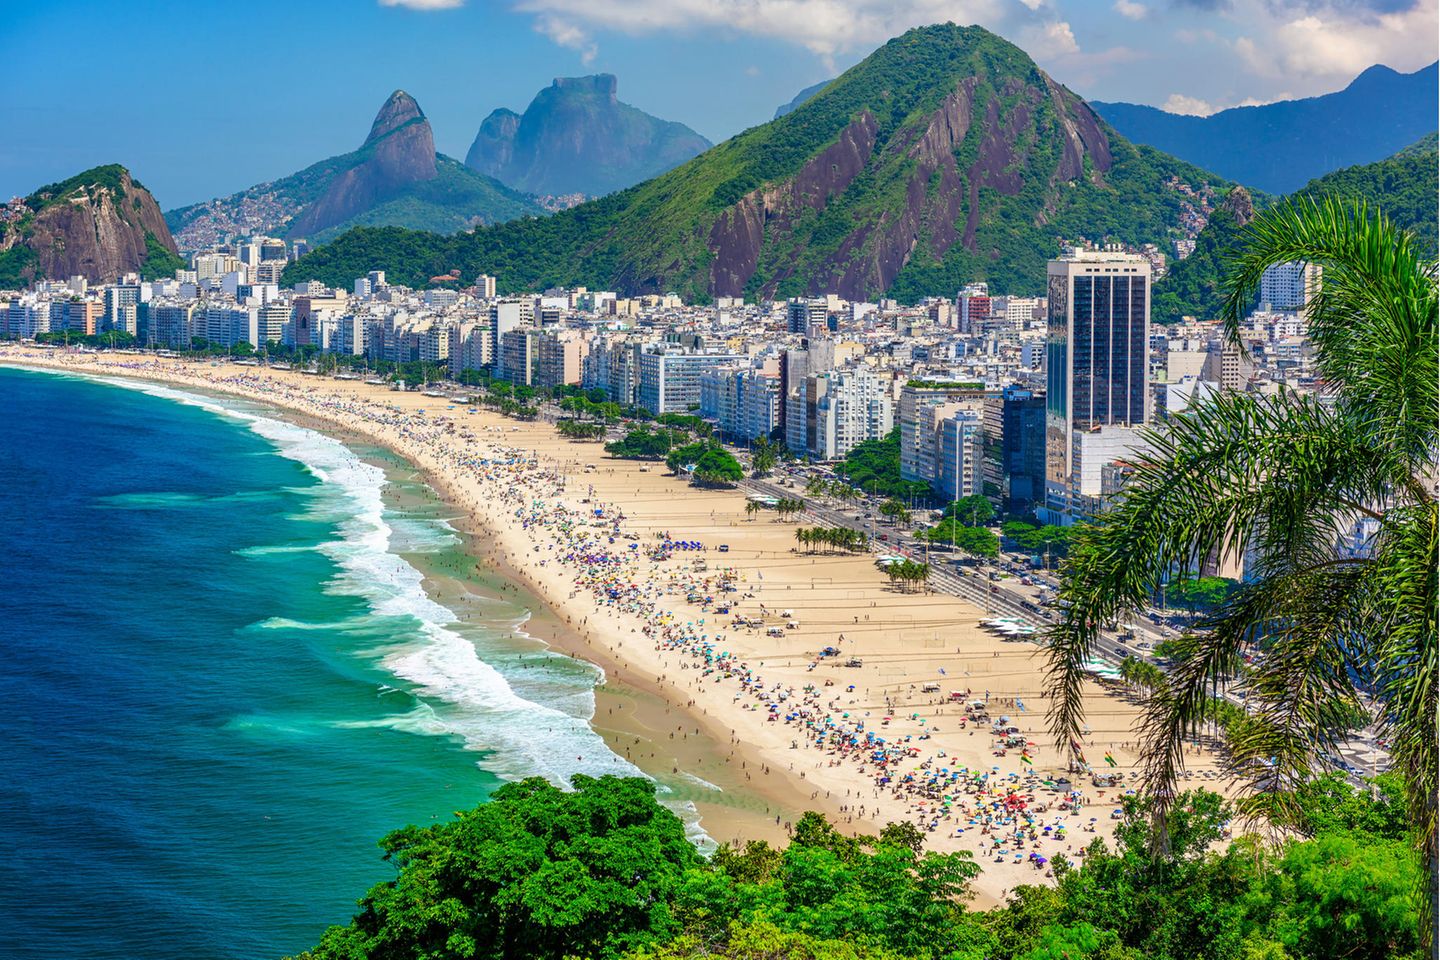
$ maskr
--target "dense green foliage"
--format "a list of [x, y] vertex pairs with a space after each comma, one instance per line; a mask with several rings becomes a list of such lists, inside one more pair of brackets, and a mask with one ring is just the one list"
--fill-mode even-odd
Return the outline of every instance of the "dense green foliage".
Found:
[[1002, 524], [1001, 530], [1004, 537], [1019, 549], [1033, 556], [1047, 556], [1053, 558], [1065, 557], [1072, 534], [1075, 528], [1050, 525], [1039, 526], [1022, 521], [1010, 520]]
[[653, 430], [647, 427], [638, 427], [628, 431], [624, 438], [606, 445], [605, 449], [608, 454], [624, 459], [662, 460], [666, 458], [675, 442], [676, 438], [672, 431], [661, 429]]
[[809, 554], [819, 549], [826, 553], [837, 551], [849, 553], [863, 551], [868, 546], [868, 536], [862, 531], [846, 527], [822, 527], [806, 528], [802, 527], [795, 530], [795, 540]]
[[980, 526], [989, 524], [995, 517], [995, 510], [988, 498], [981, 494], [973, 494], [954, 501], [946, 505], [941, 513], [944, 518], [955, 518], [967, 526]]
[[330, 929], [313, 954], [318, 958], [404, 957], [447, 958], [564, 958], [572, 956], [617, 957], [629, 949], [680, 929], [672, 907], [686, 873], [701, 863], [679, 820], [655, 802], [653, 784], [645, 780], [575, 777], [573, 792], [562, 791], [540, 778], [504, 785], [490, 800], [448, 823], [427, 828], [407, 827], [389, 835], [380, 844], [398, 871], [397, 881], [372, 887], [350, 927]]
[[837, 468], [837, 473], [853, 486], [873, 495], [902, 498], [929, 497], [930, 487], [922, 482], [902, 480], [900, 474], [900, 443], [899, 430], [897, 426], [881, 440], [869, 440], [856, 445]]
[[1157, 854], [1146, 806], [1130, 797], [1113, 848], [1097, 839], [1079, 867], [1055, 858], [1056, 886], [1017, 886], [1003, 906], [983, 913], [967, 909], [968, 887], [980, 869], [968, 854], [924, 852], [924, 835], [910, 823], [888, 825], [878, 836], [845, 836], [813, 812], [800, 817], [784, 850], [755, 840], [738, 849], [723, 845], [706, 861], [688, 847], [680, 820], [654, 801], [654, 784], [636, 779], [576, 777], [574, 792], [563, 792], [538, 779], [512, 784], [449, 824], [395, 831], [381, 843], [397, 877], [370, 889], [350, 925], [330, 928], [306, 960], [558, 960], [569, 957], [603, 960], [1184, 960], [1420, 960], [1417, 917], [1408, 892], [1417, 879], [1394, 798], [1382, 778], [1378, 799], [1329, 779], [1306, 802], [1324, 827], [1272, 850], [1247, 837], [1227, 844], [1223, 835], [1230, 813], [1215, 793], [1187, 792], [1174, 805], [1169, 854]]
[[[123, 184], [123, 179], [129, 173], [121, 164], [109, 164], [92, 168], [59, 182], [43, 186], [32, 192], [26, 200], [26, 205], [36, 214], [49, 206], [69, 198], [89, 187], [96, 186], [111, 192], [117, 205], [127, 196]], [[131, 178], [131, 183], [138, 189], [145, 189], [139, 182]]]
[[0, 289], [22, 289], [37, 279], [38, 263], [38, 256], [30, 246], [22, 242], [0, 252]]
[[692, 476], [695, 483], [704, 486], [730, 486], [742, 479], [744, 475], [743, 469], [737, 459], [728, 451], [717, 444], [711, 443], [695, 461]]
[[[1394, 156], [1375, 163], [1341, 169], [1312, 181], [1295, 194], [1294, 198], [1329, 199], [1365, 202], [1391, 219], [1396, 225], [1415, 233], [1417, 250], [1422, 256], [1435, 257], [1437, 249], [1437, 193], [1440, 189], [1440, 170], [1437, 166], [1436, 137], [1432, 135]], [[1152, 300], [1152, 318], [1158, 323], [1173, 323], [1188, 315], [1204, 320], [1217, 319], [1225, 295], [1224, 282], [1230, 263], [1241, 250], [1244, 232], [1231, 211], [1219, 206], [1196, 239], [1196, 249], [1186, 260], [1173, 262], [1169, 273], [1155, 285]], [[1264, 206], [1269, 198], [1257, 196], [1257, 206]]]
[[[1238, 186], [1212, 213], [1205, 227], [1196, 238], [1194, 251], [1186, 259], [1171, 261], [1169, 272], [1154, 287], [1152, 293], [1152, 320], [1160, 324], [1178, 323], [1185, 315], [1204, 320], [1214, 320], [1223, 298], [1222, 282], [1226, 272], [1226, 262], [1238, 247], [1251, 200], [1250, 192]], [[1236, 207], [1246, 211], [1245, 217], [1237, 216]]]
[[987, 527], [966, 525], [959, 517], [947, 517], [925, 532], [925, 537], [933, 543], [940, 544], [950, 544], [967, 554], [986, 559], [995, 559], [999, 553], [999, 539], [994, 532]]
[[140, 268], [141, 280], [153, 280], [173, 278], [177, 270], [185, 269], [187, 265], [185, 259], [173, 252], [160, 242], [153, 232], [145, 231], [146, 256]]
[[1170, 605], [1183, 607], [1193, 611], [1215, 609], [1223, 603], [1238, 585], [1233, 581], [1222, 577], [1210, 576], [1195, 577], [1185, 576], [1172, 581], [1166, 589], [1167, 600]]
[[[457, 269], [465, 276], [491, 272], [504, 292], [573, 283], [631, 293], [675, 290], [694, 302], [711, 295], [711, 230], [719, 216], [761, 186], [787, 186], [809, 160], [836, 141], [849, 124], [867, 114], [877, 133], [863, 170], [820, 209], [801, 207], [782, 229], [767, 233], [746, 295], [791, 295], [812, 287], [831, 290], [850, 264], [878, 255], [887, 224], [906, 214], [916, 160], [910, 149], [962, 81], [974, 83], [971, 123], [954, 155], [961, 172], [962, 218], [977, 204], [973, 243], [955, 242], [937, 259], [931, 226], [922, 227], [914, 251], [887, 292], [904, 300], [953, 291], [965, 282], [982, 278], [1013, 294], [1041, 292], [1045, 261], [1066, 238], [1164, 243], [1177, 234], [1182, 195], [1165, 185], [1172, 177], [1197, 189], [1224, 183], [1185, 162], [1130, 143], [1107, 129], [1112, 166], [1102, 174], [1092, 168], [1071, 182], [1056, 181], [1071, 117], [1089, 109], [1046, 78], [1022, 50], [981, 28], [947, 24], [913, 30], [889, 42], [789, 114], [739, 134], [668, 173], [625, 190], [542, 219], [519, 221], [450, 238], [395, 229], [358, 229], [345, 234], [289, 267], [285, 283], [311, 278], [342, 285], [372, 269], [385, 269], [392, 281], [417, 286], [430, 276]], [[974, 168], [984, 176], [987, 137], [1015, 151], [1016, 184], [1008, 190], [962, 183]]]

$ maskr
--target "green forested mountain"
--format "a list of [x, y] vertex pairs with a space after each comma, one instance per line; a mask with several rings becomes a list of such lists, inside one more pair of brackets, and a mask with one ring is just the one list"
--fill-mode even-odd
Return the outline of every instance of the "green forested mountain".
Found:
[[263, 234], [320, 243], [353, 226], [395, 225], [446, 233], [544, 212], [532, 199], [435, 151], [431, 125], [413, 98], [403, 91], [395, 91], [379, 111], [363, 144], [355, 151], [325, 159], [287, 177], [255, 185], [240, 193], [166, 212], [166, 220], [183, 249], [197, 249], [238, 236]]
[[981, 28], [946, 25], [916, 29], [892, 40], [798, 108], [722, 143], [682, 166], [632, 188], [541, 220], [524, 220], [449, 238], [394, 229], [352, 230], [291, 266], [286, 283], [313, 277], [341, 285], [370, 269], [385, 269], [396, 281], [413, 284], [456, 268], [466, 277], [487, 271], [509, 290], [569, 283], [633, 293], [674, 290], [697, 301], [720, 295], [774, 296], [833, 291], [854, 300], [953, 293], [964, 282], [984, 278], [1010, 293], [1040, 292], [1046, 260], [1068, 239], [1167, 243], [1179, 233], [1185, 186], [1196, 191], [1229, 185], [1193, 165], [1130, 143], [1103, 124], [1082, 100], [1041, 71], [1022, 50]]
[[[1437, 137], [1433, 133], [1394, 156], [1378, 162], [1339, 170], [1310, 182], [1292, 196], [1362, 201], [1378, 208], [1399, 225], [1416, 233], [1422, 254], [1433, 258], [1437, 252], [1437, 196], [1440, 192], [1440, 169], [1437, 165]], [[1242, 188], [1236, 188], [1219, 207], [1196, 239], [1196, 249], [1186, 260], [1174, 262], [1168, 275], [1156, 284], [1152, 301], [1152, 317], [1156, 323], [1176, 323], [1183, 315], [1213, 320], [1221, 304], [1221, 282], [1226, 273], [1226, 259], [1238, 248], [1243, 228], [1252, 216], [1252, 204], [1262, 207], [1275, 201], [1263, 195], [1253, 196]]]

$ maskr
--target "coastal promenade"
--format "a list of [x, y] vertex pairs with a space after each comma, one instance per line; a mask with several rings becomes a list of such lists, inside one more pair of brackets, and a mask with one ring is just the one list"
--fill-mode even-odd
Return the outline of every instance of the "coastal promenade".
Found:
[[[984, 869], [975, 885], [978, 903], [994, 903], [1017, 884], [1045, 882], [1054, 855], [1074, 857], [1096, 836], [1109, 836], [1125, 782], [1109, 788], [1067, 771], [1047, 732], [1042, 660], [1036, 645], [1003, 641], [980, 627], [985, 613], [959, 597], [902, 590], [888, 581], [869, 554], [810, 554], [796, 543], [794, 523], [747, 515], [741, 490], [697, 490], [665, 472], [662, 465], [610, 459], [598, 444], [568, 441], [546, 423], [524, 423], [434, 397], [284, 371], [127, 355], [82, 354], [3, 345], [0, 362], [89, 374], [137, 377], [246, 397], [367, 438], [416, 463], [440, 494], [471, 515], [500, 561], [542, 598], [571, 630], [556, 646], [604, 667], [608, 684], [627, 684], [662, 696], [674, 726], [670, 739], [702, 738], [721, 744], [732, 781], [773, 799], [780, 810], [820, 809], [844, 829], [874, 833], [887, 822], [914, 822], [934, 850], [971, 851]], [[1098, 769], [1133, 775], [1136, 705], [1092, 683], [1083, 753]], [[1187, 752], [1191, 780], [1216, 788], [1213, 757], [1193, 745]], [[714, 837], [744, 835], [735, 825], [701, 822]]]

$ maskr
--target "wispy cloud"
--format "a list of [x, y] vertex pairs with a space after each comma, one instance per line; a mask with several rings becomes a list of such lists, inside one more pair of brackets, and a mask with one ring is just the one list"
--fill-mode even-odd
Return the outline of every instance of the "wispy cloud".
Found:
[[1145, 19], [1151, 11], [1146, 5], [1130, 0], [1115, 0], [1112, 9], [1121, 16], [1134, 21]]
[[380, 6], [391, 7], [400, 7], [420, 11], [432, 11], [458, 8], [464, 4], [465, 0], [379, 0]]
[[792, 41], [824, 58], [873, 46], [915, 26], [942, 22], [977, 23], [998, 29], [1032, 16], [1014, 0], [514, 0], [514, 10], [536, 16], [537, 29], [547, 35], [577, 31], [589, 37], [595, 32], [613, 31], [630, 35], [646, 35], [664, 32], [695, 33], [713, 31], [722, 36], [747, 35]]

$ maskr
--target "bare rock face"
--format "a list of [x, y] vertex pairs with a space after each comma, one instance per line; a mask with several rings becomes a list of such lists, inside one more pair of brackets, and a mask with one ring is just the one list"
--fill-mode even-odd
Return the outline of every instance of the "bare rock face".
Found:
[[[979, 142], [973, 161], [961, 169], [960, 151], [975, 124], [977, 77], [965, 77], [922, 124], [907, 124], [876, 152], [876, 122], [868, 111], [843, 130], [835, 143], [810, 160], [795, 176], [751, 192], [716, 219], [708, 236], [711, 259], [710, 293], [717, 296], [741, 295], [761, 261], [765, 244], [783, 245], [801, 206], [819, 211], [867, 169], [877, 178], [892, 173], [903, 175], [903, 204], [857, 223], [834, 252], [819, 263], [802, 264], [803, 245], [790, 248], [789, 263], [780, 263], [759, 292], [769, 296], [804, 267], [804, 285], [809, 293], [836, 292], [847, 298], [863, 299], [887, 289], [922, 245], [938, 261], [958, 242], [974, 253], [977, 249], [977, 229], [989, 195], [1019, 195], [1029, 176], [1042, 175], [1050, 188], [1084, 177], [1086, 156], [1096, 183], [1111, 164], [1109, 141], [1092, 112], [1077, 97], [1042, 74], [1043, 86], [1008, 79], [1001, 91], [1006, 107], [994, 96], [981, 103]], [[1048, 98], [1058, 118], [1059, 163], [1053, 170], [1030, 170], [1037, 107]]]
[[543, 195], [582, 194], [592, 196], [606, 195], [667, 171], [711, 147], [707, 140], [683, 124], [662, 120], [618, 100], [618, 81], [612, 74], [558, 78], [537, 94], [521, 116], [507, 109], [494, 110], [484, 121], [466, 157], [467, 165], [518, 190]]
[[301, 214], [289, 232], [299, 235], [317, 233], [341, 223], [374, 206], [410, 183], [434, 179], [438, 174], [432, 129], [416, 101], [407, 93], [398, 89], [389, 97], [376, 116], [369, 134], [359, 150], [360, 162], [335, 177], [321, 197]]
[[93, 169], [50, 187], [42, 188], [25, 201], [34, 214], [28, 223], [6, 232], [0, 243], [0, 256], [24, 246], [34, 255], [21, 275], [26, 281], [42, 278], [61, 279], [79, 274], [96, 283], [117, 281], [123, 274], [141, 272], [154, 244], [173, 255], [177, 249], [155, 199], [123, 167], [112, 165]]
[[521, 120], [520, 115], [506, 108], [500, 108], [495, 110], [484, 120], [466, 157], [466, 165], [485, 175], [499, 178], [512, 164], [514, 156], [514, 143]]
[[1244, 186], [1235, 186], [1220, 204], [1220, 208], [1228, 211], [1234, 216], [1237, 227], [1242, 228], [1247, 227], [1254, 218], [1255, 214], [1252, 196]]

